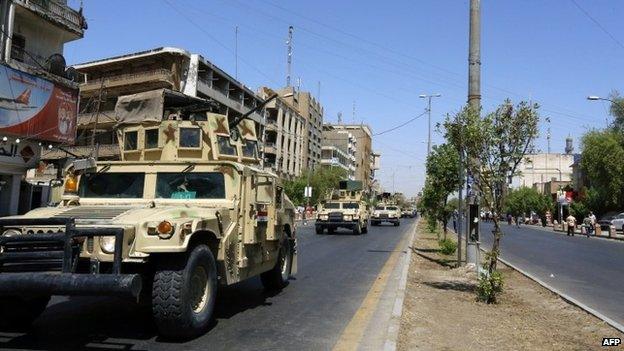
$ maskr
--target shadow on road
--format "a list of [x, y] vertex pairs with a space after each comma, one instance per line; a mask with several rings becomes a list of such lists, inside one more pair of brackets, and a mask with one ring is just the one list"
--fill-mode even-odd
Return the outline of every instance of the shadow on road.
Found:
[[[71, 297], [60, 299], [48, 307], [42, 316], [38, 318], [27, 332], [19, 332], [0, 330], [0, 349], [65, 350], [148, 350], [150, 342], [167, 343], [171, 342], [157, 336], [156, 328], [151, 319], [151, 312], [148, 306], [139, 305], [131, 301], [116, 298], [96, 297]], [[242, 283], [219, 290], [213, 320], [207, 333], [218, 325], [219, 320], [228, 319], [241, 312], [263, 306], [272, 305], [266, 300], [277, 295], [280, 291], [264, 291], [259, 279], [255, 278]], [[178, 348], [181, 343], [171, 343], [171, 348]]]

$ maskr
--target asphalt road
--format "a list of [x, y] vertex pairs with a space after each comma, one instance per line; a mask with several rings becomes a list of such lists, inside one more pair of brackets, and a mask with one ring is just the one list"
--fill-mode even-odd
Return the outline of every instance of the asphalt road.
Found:
[[[502, 224], [504, 235], [501, 242], [501, 257], [519, 268], [528, 272], [562, 292], [579, 301], [619, 323], [624, 325], [624, 241], [585, 237], [577, 234], [573, 237], [568, 237], [564, 234], [554, 233], [549, 227], [548, 231], [527, 226], [516, 227]], [[491, 231], [494, 225], [484, 223], [481, 227], [481, 241], [486, 248], [490, 248], [492, 241]]]
[[312, 226], [300, 226], [298, 230], [299, 246], [299, 273], [284, 290], [276, 294], [266, 294], [257, 278], [220, 290], [213, 325], [205, 336], [183, 343], [172, 343], [157, 337], [148, 309], [127, 301], [113, 298], [75, 297], [55, 297], [28, 333], [0, 332], [0, 349], [41, 350], [55, 349], [70, 350], [76, 349], [99, 350], [234, 350], [243, 349], [266, 350], [326, 350], [331, 349], [357, 310], [380, 271], [399, 241], [406, 236], [414, 220], [406, 219], [399, 228], [389, 225], [369, 228], [369, 234], [354, 236], [344, 230], [332, 235], [315, 235]]

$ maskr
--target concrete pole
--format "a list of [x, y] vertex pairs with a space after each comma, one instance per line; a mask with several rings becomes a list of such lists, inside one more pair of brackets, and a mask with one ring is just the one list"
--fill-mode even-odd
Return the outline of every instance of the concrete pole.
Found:
[[428, 157], [431, 151], [431, 101], [432, 97], [430, 94], [428, 97], [428, 109], [427, 107], [428, 115], [428, 138], [427, 151], [427, 155]]
[[[480, 74], [481, 63], [480, 58], [480, 39], [481, 35], [480, 20], [480, 0], [470, 0], [469, 23], [469, 56], [468, 60], [469, 66], [468, 78], [469, 82], [468, 101], [469, 106], [479, 113], [481, 107]], [[479, 217], [478, 194], [476, 194], [471, 199], [468, 211], [467, 222], [467, 236], [466, 259], [466, 263], [473, 263], [478, 267], [480, 266], [478, 253], [479, 247], [479, 240], [474, 240], [470, 233], [474, 225], [475, 235], [478, 239], [479, 223], [474, 224], [474, 217]]]

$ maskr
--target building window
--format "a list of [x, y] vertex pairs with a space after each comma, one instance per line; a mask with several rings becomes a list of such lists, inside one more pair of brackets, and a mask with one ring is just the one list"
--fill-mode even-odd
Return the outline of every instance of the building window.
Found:
[[11, 58], [20, 62], [24, 62], [25, 48], [25, 37], [21, 35], [17, 34], [13, 34], [12, 38], [11, 51]]
[[124, 133], [124, 149], [127, 150], [137, 150], [138, 148], [138, 141], [137, 143], [138, 136], [138, 132], [136, 131], [128, 131]]

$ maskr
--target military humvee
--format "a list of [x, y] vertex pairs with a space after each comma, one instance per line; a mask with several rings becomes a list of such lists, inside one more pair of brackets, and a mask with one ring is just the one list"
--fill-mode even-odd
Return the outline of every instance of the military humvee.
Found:
[[378, 200], [380, 200], [374, 208], [373, 212], [371, 216], [371, 225], [376, 226], [382, 223], [386, 222], [391, 223], [395, 226], [400, 226], [401, 209], [396, 203], [392, 197], [390, 193], [384, 193], [378, 196]]
[[211, 319], [218, 286], [230, 285], [258, 275], [267, 289], [281, 289], [297, 268], [297, 251], [294, 218], [295, 210], [276, 175], [260, 167], [254, 121], [243, 120], [237, 125], [229, 124], [226, 116], [207, 112], [171, 115], [160, 120], [124, 124], [118, 131], [122, 160], [112, 162], [76, 161], [67, 171], [64, 183], [65, 191], [59, 206], [35, 209], [23, 215], [0, 219], [0, 319], [9, 324], [30, 323], [45, 309], [51, 295], [116, 295], [151, 301], [153, 318], [161, 335], [176, 338], [193, 337], [205, 331]]
[[368, 223], [369, 215], [366, 203], [363, 196], [362, 183], [355, 181], [341, 181], [339, 184], [339, 189], [333, 189], [329, 191], [325, 201], [321, 206], [318, 212], [315, 225], [316, 234], [322, 234], [326, 229], [330, 234], [339, 228], [346, 228], [352, 230], [355, 235], [368, 232]]

